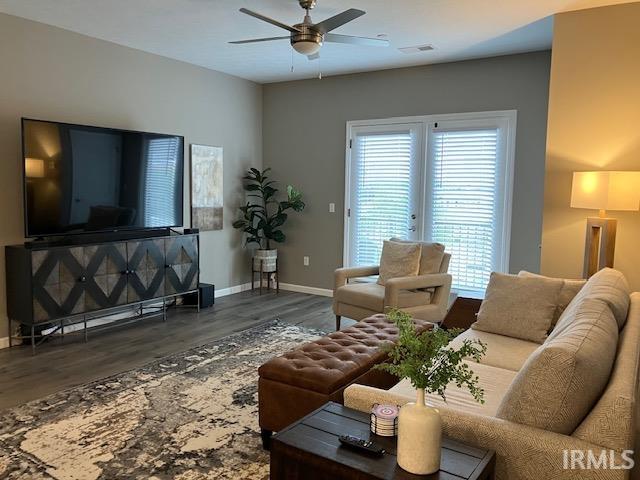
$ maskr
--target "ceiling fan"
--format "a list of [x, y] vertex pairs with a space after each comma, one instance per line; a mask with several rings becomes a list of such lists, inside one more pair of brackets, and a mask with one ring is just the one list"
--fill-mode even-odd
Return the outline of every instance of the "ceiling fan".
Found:
[[312, 22], [309, 12], [316, 6], [317, 0], [297, 0], [306, 13], [302, 22], [291, 26], [242, 7], [239, 11], [243, 13], [291, 32], [288, 36], [273, 37], [236, 41], [228, 42], [234, 44], [241, 44], [289, 39], [294, 50], [313, 60], [319, 57], [319, 52], [324, 42], [341, 43], [366, 46], [389, 46], [389, 41], [382, 39], [351, 36], [329, 33], [333, 30], [367, 13], [357, 9], [350, 9], [316, 24]]

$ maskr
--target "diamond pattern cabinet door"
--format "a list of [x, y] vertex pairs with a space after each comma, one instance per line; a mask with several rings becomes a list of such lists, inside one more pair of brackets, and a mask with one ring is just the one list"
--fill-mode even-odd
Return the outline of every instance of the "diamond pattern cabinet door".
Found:
[[111, 244], [97, 245], [84, 247], [84, 252], [86, 269], [85, 304], [86, 311], [90, 311], [122, 305], [127, 303], [127, 256], [125, 243], [115, 243]]
[[198, 248], [197, 237], [193, 235], [187, 235], [167, 238], [164, 239], [166, 259], [165, 280], [165, 291], [167, 295], [177, 294], [197, 289], [198, 282], [199, 270]]
[[85, 281], [86, 277], [84, 251], [84, 247], [72, 247], [68, 248], [55, 248], [48, 250], [32, 251], [33, 318], [34, 322], [41, 322], [84, 312], [85, 304]]
[[164, 243], [163, 239], [157, 239], [153, 240], [131, 241], [126, 244], [128, 276], [127, 291], [127, 302], [131, 303], [138, 301], [161, 297], [165, 294], [164, 275], [165, 264]]

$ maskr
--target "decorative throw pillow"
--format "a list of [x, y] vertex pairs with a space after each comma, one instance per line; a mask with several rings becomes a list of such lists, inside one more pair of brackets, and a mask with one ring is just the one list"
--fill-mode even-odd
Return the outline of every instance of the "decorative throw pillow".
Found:
[[383, 286], [386, 281], [392, 278], [411, 276], [417, 276], [420, 264], [421, 248], [419, 244], [415, 243], [403, 243], [388, 241], [384, 241], [380, 262], [379, 277], [377, 283]]
[[470, 326], [474, 329], [539, 343], [543, 343], [551, 326], [559, 296], [563, 283], [561, 279], [530, 278], [493, 272], [475, 323]]
[[618, 340], [618, 327], [612, 312], [605, 302], [597, 299], [585, 298], [574, 308], [570, 308], [572, 319], [560, 335], [555, 335], [533, 352], [520, 370], [507, 390], [496, 413], [499, 418], [567, 435], [572, 433], [597, 402], [608, 382], [615, 358]]
[[439, 273], [441, 268], [443, 257], [444, 259], [445, 246], [439, 243], [419, 242], [414, 242], [397, 238], [391, 238], [389, 241], [401, 243], [418, 243], [421, 247], [421, 251], [420, 266], [418, 275], [423, 275]]
[[[552, 330], [562, 314], [569, 304], [582, 288], [585, 284], [587, 280], [560, 279], [564, 282], [558, 297], [558, 303], [556, 307], [551, 326]], [[521, 277], [538, 278], [543, 278], [548, 279], [553, 278], [522, 270], [517, 275]]]

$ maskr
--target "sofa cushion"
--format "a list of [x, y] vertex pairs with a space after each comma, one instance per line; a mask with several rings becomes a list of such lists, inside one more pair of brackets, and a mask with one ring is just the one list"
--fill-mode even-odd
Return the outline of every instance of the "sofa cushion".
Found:
[[[559, 293], [556, 307], [551, 326], [551, 330], [555, 326], [561, 315], [573, 299], [586, 283], [586, 280], [568, 279], [560, 279], [564, 282]], [[522, 270], [518, 275], [523, 277], [544, 278], [552, 278]]]
[[[480, 364], [473, 362], [466, 362], [474, 373], [479, 379], [479, 387], [484, 390], [484, 404], [477, 402], [467, 389], [457, 387], [455, 382], [448, 384], [445, 394], [447, 398], [446, 402], [437, 394], [426, 394], [426, 401], [431, 405], [437, 407], [447, 407], [466, 412], [490, 416], [494, 416], [504, 395], [517, 373], [513, 371]], [[388, 391], [394, 394], [406, 396], [415, 402], [416, 392], [408, 379], [404, 379]]]
[[558, 334], [566, 328], [573, 318], [575, 308], [586, 298], [598, 299], [606, 303], [612, 311], [620, 330], [623, 326], [627, 317], [630, 300], [630, 289], [625, 277], [621, 272], [610, 268], [606, 268], [601, 270], [592, 276], [574, 298], [558, 321], [558, 323], [551, 335]]
[[418, 243], [421, 247], [420, 265], [418, 274], [421, 275], [432, 274], [441, 272], [441, 268], [445, 250], [445, 246], [439, 243], [419, 242], [414, 242], [397, 238], [391, 238], [389, 241], [403, 243]]
[[618, 328], [613, 314], [606, 303], [597, 299], [585, 298], [575, 310], [570, 326], [540, 346], [529, 358], [518, 373], [504, 397], [496, 416], [503, 419], [567, 435], [572, 433], [591, 409], [601, 394], [608, 381], [615, 356], [618, 338]]
[[551, 325], [555, 311], [559, 294], [563, 284], [562, 280], [556, 279], [520, 277], [513, 275], [502, 274], [494, 272], [491, 277], [475, 323], [470, 326], [474, 329], [540, 343], [544, 342]]
[[379, 275], [377, 283], [383, 286], [386, 281], [392, 278], [415, 276], [418, 274], [420, 265], [421, 249], [420, 245], [416, 243], [404, 243], [388, 241], [384, 241], [380, 261]]
[[[348, 284], [338, 288], [335, 293], [335, 297], [336, 301], [347, 304], [360, 306], [378, 312], [384, 312], [385, 287], [376, 283], [363, 283]], [[408, 308], [430, 304], [432, 294], [428, 291], [414, 291], [400, 290], [398, 296], [399, 308]]]
[[636, 435], [636, 424], [629, 419], [634, 418], [637, 407], [638, 396], [637, 385], [640, 351], [640, 293], [632, 293], [630, 300], [630, 306], [627, 320], [621, 332], [616, 357], [609, 381], [605, 390], [587, 416], [573, 433], [573, 437], [614, 450], [620, 451], [634, 448], [634, 443]]
[[486, 355], [481, 358], [480, 363], [482, 364], [518, 372], [522, 367], [528, 358], [540, 345], [537, 343], [514, 338], [473, 329], [468, 329], [453, 340], [450, 344], [453, 348], [459, 348], [462, 344], [463, 340], [478, 340], [487, 345]]

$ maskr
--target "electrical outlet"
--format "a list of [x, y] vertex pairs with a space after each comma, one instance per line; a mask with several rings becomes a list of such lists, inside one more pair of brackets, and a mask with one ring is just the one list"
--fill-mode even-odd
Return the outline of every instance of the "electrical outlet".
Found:
[[305, 266], [309, 266], [309, 256], [304, 256], [303, 259], [303, 265]]
[[335, 213], [335, 203], [329, 203], [329, 213]]

